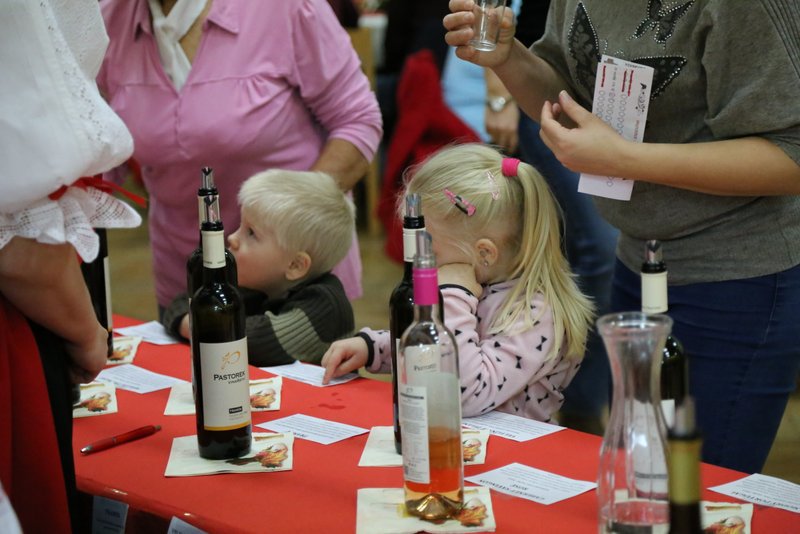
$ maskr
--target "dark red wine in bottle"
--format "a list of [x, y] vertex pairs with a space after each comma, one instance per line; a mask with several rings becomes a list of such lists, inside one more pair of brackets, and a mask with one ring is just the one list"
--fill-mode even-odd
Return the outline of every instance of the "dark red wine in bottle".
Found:
[[668, 469], [670, 534], [702, 534], [701, 505], [700, 459], [702, 442], [701, 436], [695, 425], [694, 406], [691, 397], [687, 396], [682, 404], [676, 407], [675, 423], [668, 433]]
[[421, 212], [419, 194], [408, 194], [405, 200], [405, 212], [403, 222], [404, 273], [402, 278], [391, 294], [389, 305], [390, 309], [390, 332], [393, 398], [393, 421], [395, 448], [398, 454], [402, 453], [402, 440], [399, 419], [398, 390], [398, 376], [397, 359], [398, 345], [402, 335], [411, 324], [414, 318], [413, 279], [413, 263], [416, 252], [416, 234], [425, 230], [425, 222]]
[[[674, 336], [670, 334], [666, 340], [662, 355], [660, 374], [660, 384], [662, 407], [668, 428], [671, 428], [674, 422], [676, 407], [680, 405], [688, 395], [688, 358], [680, 341]], [[650, 240], [646, 242], [645, 259], [641, 269], [641, 289], [642, 311], [646, 313], [665, 313], [668, 309], [667, 286], [667, 268], [663, 258], [661, 243], [656, 240]]]
[[102, 326], [108, 330], [108, 342], [107, 357], [111, 356], [113, 352], [113, 324], [111, 304], [110, 273], [106, 229], [97, 227], [96, 232], [99, 239], [99, 251], [95, 260], [81, 264], [82, 273], [91, 297], [92, 305], [98, 320]]
[[232, 459], [246, 454], [251, 450], [252, 428], [249, 397], [249, 377], [245, 314], [244, 305], [236, 285], [231, 284], [225, 254], [225, 241], [222, 222], [219, 217], [219, 204], [217, 195], [210, 195], [206, 197], [204, 220], [201, 229], [203, 257], [203, 282], [191, 299], [190, 310], [191, 334], [198, 448], [201, 457], [209, 459]]

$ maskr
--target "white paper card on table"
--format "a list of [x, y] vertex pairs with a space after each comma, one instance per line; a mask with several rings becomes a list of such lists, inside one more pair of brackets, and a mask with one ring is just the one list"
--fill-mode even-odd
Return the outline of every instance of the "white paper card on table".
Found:
[[115, 336], [113, 339], [113, 349], [112, 353], [107, 360], [107, 365], [115, 365], [133, 363], [139, 345], [142, 340], [142, 336]]
[[721, 532], [728, 532], [738, 534], [750, 534], [752, 521], [753, 508], [753, 504], [749, 503], [730, 503], [701, 501], [701, 526], [704, 532], [712, 533]]
[[282, 471], [291, 470], [293, 466], [293, 446], [294, 436], [290, 433], [277, 434], [271, 433], [253, 433], [251, 452], [244, 457], [226, 460], [213, 460], [201, 458], [198, 451], [197, 437], [193, 435], [174, 438], [164, 476], [175, 477], [205, 475], [223, 473], [244, 473]]
[[[359, 461], [359, 467], [397, 467], [402, 466], [402, 455], [396, 452], [394, 444], [394, 434], [393, 427], [385, 426], [375, 426], [370, 429], [370, 433]], [[489, 434], [489, 430], [468, 429], [464, 428], [462, 432], [462, 445], [464, 464], [476, 465], [485, 463]]]
[[149, 322], [127, 327], [115, 328], [115, 332], [122, 335], [131, 336], [139, 336], [145, 341], [154, 344], [160, 345], [177, 344], [182, 341], [169, 335], [164, 327], [157, 321], [151, 321]]
[[277, 432], [292, 432], [295, 436], [326, 445], [368, 432], [366, 429], [302, 414], [295, 414], [290, 416], [256, 425], [256, 426]]
[[710, 490], [746, 501], [766, 506], [779, 508], [800, 514], [800, 485], [775, 477], [759, 474], [753, 474], [732, 482], [709, 488]]
[[489, 487], [497, 491], [547, 505], [569, 498], [573, 497], [595, 488], [597, 484], [593, 482], [572, 479], [517, 463], [514, 463], [477, 475], [464, 478], [474, 483]]
[[[638, 142], [643, 140], [654, 71], [651, 67], [604, 55], [598, 64], [593, 100], [592, 113], [600, 118], [625, 139]], [[620, 200], [630, 200], [634, 181], [616, 177], [600, 176], [581, 173], [577, 191], [584, 193]]]
[[114, 384], [97, 381], [86, 384], [80, 384], [80, 401], [73, 406], [73, 418], [89, 417], [94, 416], [117, 413], [118, 409], [116, 391]]
[[[278, 376], [264, 379], [251, 380], [249, 384], [251, 412], [265, 411], [276, 411], [280, 409], [282, 382], [282, 378]], [[188, 382], [172, 385], [165, 410], [163, 415], [195, 415], [195, 405], [192, 390], [192, 385]]]
[[133, 364], [128, 364], [104, 369], [98, 376], [97, 380], [114, 384], [117, 388], [129, 390], [138, 393], [147, 393], [168, 388], [177, 383], [185, 382], [185, 381], [169, 376], [153, 372]]
[[96, 496], [93, 499], [92, 524], [92, 533], [115, 534], [124, 534], [127, 517], [128, 508], [128, 504], [104, 497]]
[[206, 534], [206, 531], [200, 529], [184, 521], [177, 517], [173, 516], [168, 527], [168, 534]]
[[462, 419], [463, 426], [470, 428], [485, 429], [498, 436], [522, 442], [534, 439], [564, 430], [565, 427], [542, 422], [527, 418], [495, 411], [491, 411], [483, 415]]
[[278, 376], [264, 379], [250, 380], [249, 386], [250, 398], [251, 412], [270, 411], [278, 411], [281, 405], [282, 381], [282, 376]]
[[288, 378], [311, 385], [319, 387], [324, 387], [342, 384], [359, 377], [358, 373], [349, 373], [340, 377], [332, 379], [329, 384], [321, 384], [325, 369], [319, 366], [311, 364], [305, 364], [296, 360], [293, 364], [269, 367], [261, 367], [264, 371]]
[[413, 534], [419, 532], [436, 533], [495, 532], [496, 525], [489, 488], [481, 487], [464, 487], [464, 506], [459, 515], [440, 524], [435, 524], [410, 515], [405, 510], [403, 488], [360, 488], [357, 493], [357, 517], [356, 534]]
[[192, 384], [188, 382], [175, 384], [171, 388], [167, 403], [165, 408], [164, 415], [170, 416], [183, 415], [194, 415], [196, 410], [192, 388]]

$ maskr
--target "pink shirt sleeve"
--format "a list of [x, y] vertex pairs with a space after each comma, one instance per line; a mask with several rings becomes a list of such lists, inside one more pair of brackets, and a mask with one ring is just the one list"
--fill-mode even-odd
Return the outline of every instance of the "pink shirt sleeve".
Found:
[[289, 78], [300, 91], [302, 99], [331, 138], [338, 138], [352, 143], [368, 160], [372, 159], [380, 141], [382, 133], [380, 108], [348, 35], [325, 0], [304, 0], [303, 5], [296, 11], [291, 38], [295, 61]]
[[372, 340], [373, 358], [373, 362], [366, 370], [372, 373], [391, 373], [391, 357], [390, 344], [391, 340], [389, 330], [375, 330], [368, 328], [363, 328], [360, 332], [368, 336]]

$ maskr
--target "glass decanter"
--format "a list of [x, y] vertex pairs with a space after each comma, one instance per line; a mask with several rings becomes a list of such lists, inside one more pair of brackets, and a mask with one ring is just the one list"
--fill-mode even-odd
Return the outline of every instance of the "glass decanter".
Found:
[[668, 476], [666, 456], [666, 426], [660, 406], [660, 371], [661, 355], [666, 338], [671, 331], [672, 321], [667, 315], [626, 312], [601, 316], [597, 322], [598, 330], [603, 339], [611, 365], [613, 384], [613, 394], [610, 417], [601, 447], [597, 489], [599, 516], [599, 532], [629, 534], [667, 532], [669, 524], [668, 501]]

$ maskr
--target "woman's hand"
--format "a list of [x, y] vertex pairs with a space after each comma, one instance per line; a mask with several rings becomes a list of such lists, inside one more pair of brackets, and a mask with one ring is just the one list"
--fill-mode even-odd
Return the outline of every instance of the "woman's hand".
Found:
[[504, 9], [501, 24], [501, 29], [496, 49], [490, 52], [479, 51], [468, 45], [469, 40], [475, 35], [472, 28], [475, 18], [473, 10], [477, 9], [474, 0], [450, 0], [449, 5], [450, 13], [444, 17], [443, 24], [448, 31], [445, 36], [445, 41], [451, 46], [456, 46], [456, 55], [462, 59], [486, 67], [494, 67], [505, 63], [509, 56], [514, 40], [515, 27], [513, 11], [509, 8]]
[[357, 336], [351, 338], [335, 341], [324, 354], [320, 364], [325, 370], [322, 383], [327, 385], [331, 379], [356, 371], [366, 364], [368, 357], [368, 349], [366, 341], [362, 338]]
[[15, 237], [0, 250], [0, 292], [25, 316], [62, 338], [71, 360], [68, 364], [72, 381], [85, 383], [93, 380], [106, 364], [108, 331], [98, 321], [80, 267], [75, 250], [71, 244], [44, 244], [31, 239]]
[[492, 143], [502, 148], [506, 155], [510, 155], [516, 152], [518, 144], [519, 109], [515, 102], [510, 102], [500, 111], [494, 111], [487, 106], [485, 113], [485, 126]]
[[72, 360], [68, 363], [68, 369], [72, 383], [76, 384], [92, 382], [103, 369], [107, 363], [108, 349], [108, 340], [109, 332], [98, 322], [92, 332], [83, 343], [78, 344], [69, 342], [65, 343], [65, 347]]
[[[545, 102], [542, 111], [540, 137], [563, 165], [575, 172], [606, 176], [621, 176], [616, 172], [617, 164], [622, 161], [626, 146], [629, 142], [599, 118], [573, 100], [565, 91], [561, 91], [558, 103]], [[561, 122], [572, 122], [565, 127]]]

